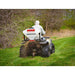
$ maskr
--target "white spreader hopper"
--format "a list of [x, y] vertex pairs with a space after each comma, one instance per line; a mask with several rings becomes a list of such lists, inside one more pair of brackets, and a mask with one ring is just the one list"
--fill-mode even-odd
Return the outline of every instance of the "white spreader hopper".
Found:
[[40, 39], [39, 38], [39, 36], [40, 30], [36, 29], [33, 29], [29, 28], [31, 29], [27, 29], [23, 31], [23, 34], [30, 40]]

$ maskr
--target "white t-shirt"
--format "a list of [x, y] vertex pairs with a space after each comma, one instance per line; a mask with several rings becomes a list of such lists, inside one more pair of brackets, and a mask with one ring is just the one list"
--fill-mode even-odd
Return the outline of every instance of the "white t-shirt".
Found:
[[43, 26], [37, 25], [33, 25], [35, 26], [31, 26], [35, 29], [40, 30], [40, 32], [41, 34], [45, 34], [45, 32], [43, 28], [41, 27]]

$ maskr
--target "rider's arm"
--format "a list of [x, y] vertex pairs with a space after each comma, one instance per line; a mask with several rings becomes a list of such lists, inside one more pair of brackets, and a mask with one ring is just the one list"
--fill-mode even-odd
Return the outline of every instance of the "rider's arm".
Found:
[[42, 34], [44, 35], [45, 33], [44, 29], [41, 27]]

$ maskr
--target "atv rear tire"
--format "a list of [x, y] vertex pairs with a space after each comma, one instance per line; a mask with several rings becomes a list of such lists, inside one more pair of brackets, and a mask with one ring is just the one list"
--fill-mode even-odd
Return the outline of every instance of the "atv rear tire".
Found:
[[36, 46], [36, 42], [28, 42], [30, 41], [27, 42], [23, 45], [20, 47], [20, 57], [22, 57], [33, 56], [33, 50], [37, 49]]
[[50, 53], [49, 46], [48, 44], [47, 46], [45, 46], [42, 50], [42, 57], [49, 57], [51, 52]]

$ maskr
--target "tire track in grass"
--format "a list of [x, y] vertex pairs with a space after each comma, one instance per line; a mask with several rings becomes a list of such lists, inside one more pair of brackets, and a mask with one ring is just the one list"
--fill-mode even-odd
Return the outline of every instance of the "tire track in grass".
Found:
[[56, 54], [60, 54], [61, 50], [60, 49], [68, 42], [64, 42], [56, 49], [54, 50], [56, 50]]
[[[51, 65], [52, 63], [56, 62], [57, 60], [65, 57], [60, 55], [61, 54], [61, 50], [63, 46], [68, 42], [62, 42], [63, 40], [60, 40], [60, 42], [62, 42], [61, 45], [57, 49], [55, 49], [56, 52], [55, 52], [55, 54], [53, 54], [57, 56], [57, 58], [48, 65]], [[54, 56], [53, 56], [53, 59], [54, 59]], [[65, 41], [65, 40], [64, 40]]]

